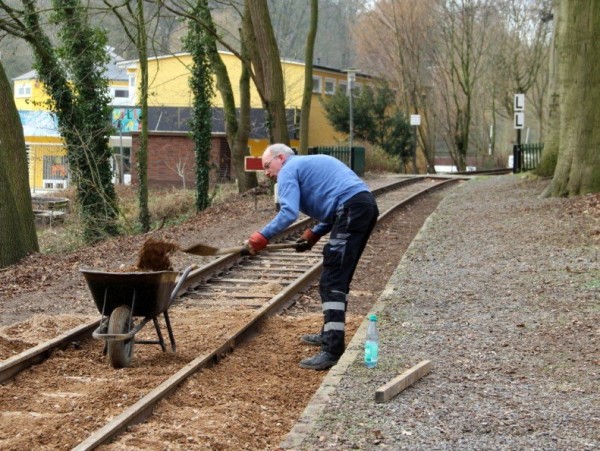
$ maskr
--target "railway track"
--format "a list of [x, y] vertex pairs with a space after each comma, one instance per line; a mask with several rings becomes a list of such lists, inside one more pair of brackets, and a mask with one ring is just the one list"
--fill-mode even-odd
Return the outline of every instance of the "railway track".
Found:
[[[180, 345], [177, 354], [163, 353], [154, 349], [135, 350], [137, 364], [125, 376], [108, 367], [99, 354], [98, 343], [88, 339], [98, 322], [86, 324], [3, 362], [0, 366], [0, 378], [5, 384], [2, 388], [2, 400], [13, 400], [8, 410], [15, 419], [15, 433], [40, 435], [40, 440], [46, 440], [51, 431], [43, 431], [46, 417], [76, 413], [72, 423], [76, 425], [64, 438], [65, 446], [77, 449], [92, 449], [112, 439], [129, 426], [144, 420], [152, 411], [157, 402], [174, 392], [181, 383], [200, 369], [213, 365], [253, 333], [261, 320], [293, 303], [300, 292], [313, 282], [320, 272], [321, 246], [300, 255], [292, 251], [263, 253], [251, 258], [230, 255], [216, 259], [207, 265], [192, 272], [179, 291], [179, 295], [170, 312], [174, 324], [188, 327], [185, 332], [175, 331]], [[415, 177], [375, 190], [381, 214], [378, 221], [384, 221], [396, 211], [426, 193], [444, 187], [458, 179], [427, 178]], [[308, 219], [297, 223], [277, 239], [282, 242], [294, 240], [308, 224]], [[107, 396], [115, 400], [109, 411], [98, 414], [94, 409], [94, 399]], [[63, 383], [56, 387], [56, 380], [45, 385], [43, 374], [63, 374]], [[47, 409], [33, 409], [44, 400], [56, 403]], [[144, 373], [145, 385], [140, 387], [137, 383], [137, 375]], [[77, 389], [81, 386], [88, 395], [84, 396]], [[25, 423], [31, 430], [23, 430]], [[209, 338], [198, 341], [198, 336]]]

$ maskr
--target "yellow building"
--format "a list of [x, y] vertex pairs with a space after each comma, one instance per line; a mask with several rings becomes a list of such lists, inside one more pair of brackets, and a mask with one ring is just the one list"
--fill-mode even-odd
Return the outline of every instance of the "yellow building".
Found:
[[[154, 57], [148, 61], [149, 75], [149, 183], [156, 185], [179, 185], [181, 178], [172, 168], [186, 163], [186, 178], [191, 181], [194, 176], [193, 164], [187, 164], [194, 146], [189, 135], [193, 96], [189, 86], [189, 81], [192, 59], [189, 53]], [[66, 150], [58, 131], [56, 118], [44, 107], [47, 97], [34, 70], [14, 79], [15, 101], [20, 114], [29, 151], [31, 190], [65, 189], [69, 183]], [[140, 131], [139, 84], [139, 60], [125, 61], [112, 53], [112, 61], [107, 69], [111, 98], [112, 118], [115, 134], [110, 138], [115, 154], [115, 167], [119, 167], [118, 161], [124, 161], [125, 168], [130, 167], [130, 157]], [[313, 69], [314, 94], [311, 105], [309, 147], [338, 145], [347, 141], [346, 135], [335, 132], [328, 122], [318, 97], [332, 95], [339, 89], [347, 89], [347, 74], [343, 71], [315, 65]], [[304, 84], [304, 63], [283, 60], [282, 65], [285, 87], [285, 99], [292, 147], [299, 145], [297, 137]], [[213, 101], [213, 118], [212, 122], [213, 146], [211, 159], [216, 167], [216, 180], [229, 180], [232, 176], [230, 151], [226, 140], [221, 95], [216, 91]], [[256, 87], [251, 82], [251, 130], [249, 144], [251, 155], [260, 156], [268, 144], [268, 131], [265, 126], [264, 113]], [[241, 61], [230, 52], [220, 52], [229, 74], [237, 106], [239, 103], [239, 80], [241, 72]], [[356, 88], [369, 81], [368, 77], [358, 74]], [[126, 172], [123, 179], [127, 182], [129, 176]]]
[[[38, 77], [37, 71], [33, 70], [13, 79], [14, 87], [14, 99], [23, 127], [29, 162], [29, 183], [32, 191], [48, 191], [66, 189], [69, 185], [69, 175], [66, 148], [58, 130], [58, 125], [55, 115], [49, 112], [47, 106], [48, 98]], [[111, 52], [111, 62], [107, 67], [106, 75], [109, 80], [109, 90], [113, 107], [133, 105], [134, 91], [131, 87], [132, 83], [125, 70], [115, 64], [123, 59]], [[123, 144], [126, 148], [130, 146], [131, 138], [127, 136], [111, 137], [112, 146], [117, 148]]]
[[[149, 109], [150, 130], [155, 125], [157, 131], [167, 131], [169, 125], [160, 123], [157, 112], [162, 110], [163, 118], [173, 109], [177, 110], [179, 119], [186, 115], [182, 113], [192, 107], [193, 95], [189, 87], [189, 78], [192, 65], [192, 56], [187, 53], [155, 57], [148, 61], [149, 79]], [[311, 103], [309, 147], [337, 145], [347, 140], [346, 136], [333, 130], [325, 117], [325, 113], [318, 97], [333, 95], [338, 88], [347, 89], [347, 75], [344, 71], [315, 65], [313, 69], [314, 95]], [[291, 129], [290, 137], [292, 147], [299, 144], [293, 133], [294, 123], [298, 128], [304, 85], [304, 63], [286, 60], [281, 61], [285, 87], [285, 102]], [[262, 105], [255, 86], [251, 81], [251, 107], [253, 111], [252, 131], [249, 146], [253, 155], [260, 155], [268, 144], [267, 131], [260, 120]], [[226, 66], [232, 86], [236, 103], [239, 107], [239, 81], [241, 73], [241, 61], [230, 52], [219, 51]], [[213, 134], [224, 134], [224, 128], [218, 110], [222, 109], [223, 103], [220, 94], [216, 91], [213, 100], [217, 118], [213, 118]], [[118, 63], [120, 66], [126, 68], [131, 80], [136, 79], [136, 93], [139, 93], [139, 64], [137, 60]], [[366, 75], [357, 74], [356, 89], [360, 89], [362, 84], [371, 80]], [[171, 131], [183, 131], [183, 129], [173, 126]]]

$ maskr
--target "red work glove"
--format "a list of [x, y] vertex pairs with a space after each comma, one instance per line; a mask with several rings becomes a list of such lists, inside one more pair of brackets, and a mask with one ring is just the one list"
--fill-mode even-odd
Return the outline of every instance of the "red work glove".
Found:
[[304, 252], [310, 250], [318, 241], [321, 237], [314, 233], [313, 233], [311, 229], [306, 229], [303, 233], [301, 237], [296, 241], [297, 244], [295, 248], [297, 252]]
[[245, 243], [247, 250], [250, 255], [256, 255], [260, 251], [266, 247], [268, 243], [268, 239], [258, 232], [254, 232], [250, 237]]

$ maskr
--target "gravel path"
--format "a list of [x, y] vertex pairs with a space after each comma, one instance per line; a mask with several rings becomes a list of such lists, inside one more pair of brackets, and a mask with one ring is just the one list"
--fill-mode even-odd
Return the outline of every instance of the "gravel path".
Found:
[[[361, 326], [338, 365], [331, 370], [299, 422], [282, 444], [283, 449], [550, 449], [589, 450], [600, 448], [600, 309], [599, 302], [600, 284], [598, 196], [574, 199], [541, 199], [539, 195], [548, 182], [512, 176], [476, 179], [452, 191], [429, 219], [410, 247], [373, 310], [380, 313], [380, 365], [370, 371], [361, 363], [365, 328]], [[432, 372], [386, 404], [375, 404], [374, 391], [423, 359], [432, 361]]]

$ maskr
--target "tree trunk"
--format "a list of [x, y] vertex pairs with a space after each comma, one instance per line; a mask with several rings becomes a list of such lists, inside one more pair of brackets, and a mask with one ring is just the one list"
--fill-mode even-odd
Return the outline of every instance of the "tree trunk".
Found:
[[599, 68], [600, 48], [597, 44], [600, 39], [600, 3], [593, 0], [584, 1], [578, 0], [562, 0], [560, 4], [559, 55], [560, 98], [561, 102], [560, 129], [560, 140], [557, 164], [549, 193], [554, 196], [573, 196], [600, 191], [600, 127], [600, 72]]
[[[239, 82], [240, 100], [240, 111], [237, 132], [230, 146], [232, 153], [236, 174], [238, 177], [238, 188], [239, 192], [244, 192], [257, 186], [257, 177], [255, 172], [245, 172], [244, 158], [249, 155], [248, 141], [250, 132], [251, 111], [250, 80], [250, 72], [247, 66], [242, 63], [241, 73]], [[244, 30], [242, 30], [241, 43], [241, 53], [242, 59], [248, 58], [248, 49], [245, 44], [244, 35]], [[248, 25], [250, 21], [246, 20], [244, 23]]]
[[232, 165], [238, 181], [238, 192], [242, 193], [257, 186], [257, 180], [255, 172], [245, 172], [245, 157], [249, 156], [248, 141], [250, 126], [250, 78], [249, 71], [243, 59], [248, 58], [243, 31], [250, 21], [243, 18], [241, 34], [241, 73], [239, 82], [240, 98], [240, 111], [238, 119], [233, 89], [226, 67], [219, 55], [215, 39], [216, 31], [209, 11], [203, 19], [203, 26], [207, 27], [209, 31], [210, 44], [208, 50], [210, 59], [216, 78], [216, 86], [221, 96], [223, 103], [225, 126], [225, 130], [232, 157]]
[[[212, 67], [210, 54], [214, 45], [214, 41], [205, 28], [195, 21], [191, 21], [188, 27], [188, 33], [185, 40], [185, 47], [191, 53], [193, 61], [189, 83], [193, 94], [193, 114], [191, 124], [191, 131], [195, 145], [196, 179], [196, 210], [201, 211], [210, 206], [209, 188], [210, 184], [211, 121], [212, 115], [211, 103], [214, 93], [212, 77], [214, 71]], [[197, 0], [194, 9], [194, 16], [205, 17], [209, 15], [208, 0]]]
[[267, 112], [271, 135], [271, 141], [289, 144], [289, 139], [285, 109], [285, 103], [284, 84], [279, 53], [270, 18], [267, 0], [246, 0], [246, 5], [252, 25], [252, 34], [255, 39], [254, 47], [255, 51], [251, 52], [252, 56], [252, 62], [255, 67], [256, 82], [263, 94], [264, 105]]
[[[558, 53], [559, 31], [560, 17], [558, 5], [558, 0], [554, 0], [553, 14], [554, 16], [554, 28], [549, 58], [549, 78], [548, 113], [547, 124], [545, 128], [548, 131], [544, 143], [544, 147], [540, 162], [535, 170], [536, 174], [543, 177], [549, 177], [553, 175], [555, 170], [558, 156], [558, 151], [560, 140], [560, 96], [559, 89], [560, 83], [558, 69]], [[546, 194], [549, 194], [549, 190], [552, 185], [549, 185]]]
[[0, 269], [18, 261], [30, 252], [39, 251], [32, 208], [28, 174], [27, 160], [22, 125], [15, 105], [11, 86], [3, 67], [0, 62], [0, 105], [4, 105], [3, 112], [0, 116], [0, 243]]
[[308, 154], [309, 125], [313, 86], [312, 79], [314, 46], [317, 32], [318, 20], [318, 0], [311, 0], [311, 9], [310, 26], [306, 41], [305, 64], [305, 79], [301, 113], [300, 130], [300, 143], [299, 154]]
[[137, 161], [137, 167], [139, 184], [138, 188], [139, 220], [141, 228], [144, 233], [150, 231], [150, 216], [148, 202], [148, 174], [147, 170], [148, 150], [148, 84], [147, 36], [144, 19], [144, 15], [143, 0], [137, 0], [137, 11], [136, 24], [137, 40], [136, 45], [139, 56], [141, 80], [140, 85], [141, 119], [141, 123], [140, 146], [136, 153]]

